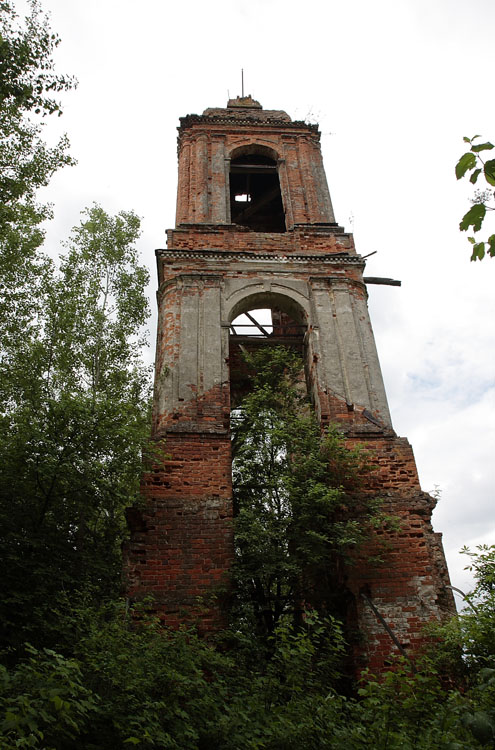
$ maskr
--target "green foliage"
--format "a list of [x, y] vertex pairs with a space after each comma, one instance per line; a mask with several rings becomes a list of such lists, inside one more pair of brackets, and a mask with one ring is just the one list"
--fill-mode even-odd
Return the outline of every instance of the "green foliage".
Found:
[[432, 633], [438, 642], [430, 655], [430, 659], [434, 666], [451, 675], [463, 689], [463, 699], [460, 705], [459, 714], [462, 724], [482, 746], [492, 747], [495, 740], [495, 671], [493, 667], [495, 659], [495, 546], [481, 545], [474, 551], [466, 547], [460, 551], [471, 559], [467, 569], [474, 574], [476, 585], [473, 591], [465, 596], [466, 607], [447, 623], [432, 628]]
[[41, 137], [43, 124], [39, 116], [62, 112], [55, 95], [72, 87], [74, 83], [72, 78], [54, 73], [53, 53], [59, 41], [51, 31], [36, 1], [30, 2], [31, 14], [20, 24], [12, 3], [4, 0], [0, 4], [0, 331], [2, 371], [6, 371], [19, 354], [19, 342], [24, 338], [33, 339], [42, 325], [39, 319], [46, 303], [46, 291], [51, 282], [52, 263], [38, 251], [45, 235], [41, 223], [51, 215], [51, 207], [36, 202], [36, 191], [47, 183], [57, 169], [73, 162], [67, 152], [68, 142], [65, 136], [53, 147], [49, 147]]
[[97, 703], [91, 692], [83, 685], [80, 667], [74, 659], [68, 659], [49, 649], [39, 650], [27, 645], [25, 656], [12, 672], [0, 665], [0, 736], [3, 750], [13, 750], [17, 748], [38, 748], [42, 750], [70, 746], [79, 735], [82, 728], [95, 710]]
[[[138, 263], [134, 244], [139, 234], [139, 219], [130, 212], [111, 217], [95, 205], [73, 233], [59, 271], [45, 263], [39, 303], [31, 307], [30, 299], [18, 297], [14, 309], [4, 308], [3, 326], [8, 332], [0, 358], [0, 555], [5, 573], [0, 584], [3, 596], [0, 605], [3, 637], [13, 645], [27, 639], [45, 644], [50, 627], [57, 628], [46, 614], [63, 591], [72, 591], [89, 586], [95, 595], [115, 591], [119, 584], [121, 560], [120, 545], [125, 533], [124, 508], [132, 503], [137, 494], [141, 465], [141, 448], [149, 430], [149, 368], [142, 363], [142, 327], [148, 316], [148, 303], [143, 292], [149, 275]], [[15, 326], [19, 310], [25, 325], [20, 330]], [[29, 619], [24, 618], [23, 609], [32, 612]]]
[[[470, 151], [462, 155], [455, 167], [455, 173], [458, 180], [464, 177], [470, 172], [470, 184], [477, 184], [478, 179], [482, 174], [485, 181], [490, 187], [495, 187], [495, 159], [483, 160], [479, 153], [492, 150], [494, 146], [491, 142], [479, 143], [474, 142], [481, 136], [475, 135], [472, 139], [465, 137], [464, 141], [470, 145]], [[495, 195], [492, 189], [478, 191], [472, 202], [472, 206], [466, 213], [460, 223], [460, 231], [467, 231], [471, 226], [474, 233], [480, 231], [486, 216], [488, 212], [495, 210], [495, 205], [489, 205]], [[473, 236], [467, 237], [472, 246], [471, 260], [482, 260], [487, 253], [490, 257], [495, 257], [495, 234], [491, 234], [486, 241], [479, 241]]]
[[233, 414], [233, 478], [237, 559], [234, 572], [238, 605], [243, 617], [253, 622], [259, 633], [271, 634], [283, 615], [291, 614], [295, 622], [300, 622], [303, 610], [309, 605], [337, 615], [345, 594], [342, 578], [343, 565], [346, 558], [365, 538], [376, 511], [376, 502], [364, 500], [359, 488], [370, 468], [362, 451], [348, 449], [335, 428], [322, 435], [307, 398], [300, 357], [286, 348], [262, 349], [246, 357], [247, 366], [252, 374], [252, 388]]
[[48, 146], [41, 137], [43, 125], [39, 117], [55, 113], [61, 114], [60, 102], [53, 96], [76, 85], [73, 78], [54, 73], [53, 53], [60, 41], [52, 32], [36, 0], [30, 2], [31, 12], [21, 25], [11, 2], [3, 0], [0, 4], [0, 237], [2, 256], [6, 256], [0, 268], [4, 273], [3, 263], [9, 270], [11, 262], [23, 263], [22, 253], [26, 262], [33, 260], [32, 251], [42, 243], [43, 233], [38, 225], [50, 215], [50, 207], [35, 203], [35, 195], [38, 188], [47, 184], [53, 173], [62, 166], [73, 163], [67, 152], [68, 140], [64, 135], [54, 147]]
[[187, 749], [198, 747], [199, 738], [207, 738], [209, 734], [217, 732], [216, 726], [220, 720], [222, 707], [228, 699], [227, 678], [232, 676], [230, 657], [221, 654], [191, 631], [168, 631], [160, 629], [156, 623], [147, 620], [146, 611], [140, 612], [143, 622], [130, 629], [125, 612], [117, 605], [111, 605], [96, 612], [84, 611], [78, 634], [76, 652], [87, 683], [98, 699], [98, 707], [84, 733], [85, 747], [108, 748], [131, 746]]
[[484, 667], [478, 672], [476, 683], [470, 692], [471, 705], [464, 711], [463, 718], [463, 723], [469, 730], [474, 737], [479, 741], [481, 745], [492, 747], [495, 743], [495, 668]]
[[17, 17], [13, 4], [7, 0], [2, 0], [0, 5], [1, 19], [0, 56], [0, 102], [2, 106], [13, 104], [25, 111], [33, 111], [37, 114], [61, 113], [60, 103], [51, 95], [71, 88], [75, 81], [67, 76], [55, 74], [52, 55], [60, 40], [50, 29], [47, 18], [42, 15], [39, 3], [35, 0], [30, 1], [31, 14], [25, 19], [25, 24], [22, 28], [16, 23]]
[[475, 684], [481, 671], [493, 667], [495, 656], [495, 546], [481, 545], [474, 552], [466, 547], [460, 551], [471, 559], [467, 569], [474, 574], [476, 585], [473, 591], [465, 596], [466, 607], [448, 623], [436, 630], [444, 642], [443, 654], [453, 663], [462, 655], [460, 674], [471, 684]]
[[341, 700], [328, 684], [334, 676], [335, 660], [342, 648], [342, 636], [339, 626], [330, 619], [322, 620], [313, 613], [308, 614], [305, 628], [296, 633], [289, 622], [280, 623], [272, 637], [271, 658], [268, 662], [244, 648], [234, 634], [223, 634], [216, 647], [190, 631], [166, 631], [147, 619], [145, 609], [130, 629], [128, 616], [121, 607], [111, 604], [98, 610], [83, 605], [65, 612], [64, 626], [70, 625], [73, 643], [73, 655], [69, 658], [48, 650], [40, 652], [30, 648], [17, 667], [0, 671], [2, 684], [0, 739], [3, 747], [27, 747], [104, 750], [127, 746], [173, 748], [184, 750], [236, 750], [256, 748], [338, 747], [325, 742], [325, 736], [334, 734]]
[[444, 750], [460, 750], [464, 748], [479, 748], [478, 744], [463, 721], [468, 703], [456, 690], [447, 690], [432, 662], [425, 659], [415, 674], [411, 673], [409, 665], [399, 660], [393, 669], [378, 679], [367, 673], [363, 674], [361, 686], [358, 692], [360, 699], [353, 707], [355, 722], [354, 736], [351, 745], [355, 749], [374, 747], [390, 750], [433, 750], [437, 748]]
[[446, 686], [431, 660], [425, 660], [414, 675], [400, 659], [380, 680], [368, 673], [363, 676], [357, 697], [344, 696], [335, 688], [337, 663], [344, 647], [341, 629], [334, 620], [307, 613], [304, 628], [295, 629], [286, 618], [280, 621], [271, 637], [270, 657], [252, 651], [258, 642], [246, 633], [221, 633], [215, 645], [199, 638], [192, 630], [169, 631], [148, 620], [144, 609], [131, 629], [126, 611], [113, 603], [98, 609], [82, 606], [65, 613], [65, 625], [71, 624], [74, 652], [69, 658], [48, 650], [29, 649], [16, 667], [0, 670], [0, 746], [98, 750], [112, 750], [118, 747], [157, 747], [193, 750], [328, 750], [382, 748], [386, 750], [475, 750], [492, 745], [493, 670], [486, 670], [478, 692], [461, 693]]

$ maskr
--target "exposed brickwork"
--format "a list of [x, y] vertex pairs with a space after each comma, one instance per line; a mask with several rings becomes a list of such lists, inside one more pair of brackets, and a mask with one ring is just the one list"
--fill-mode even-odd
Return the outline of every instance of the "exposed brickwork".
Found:
[[[355, 597], [362, 640], [356, 650], [358, 666], [368, 665], [372, 671], [380, 671], [388, 663], [392, 654], [400, 654], [399, 649], [369, 604], [371, 600], [407, 654], [414, 655], [427, 640], [424, 630], [425, 624], [455, 612], [451, 593], [448, 588], [449, 580], [442, 549], [440, 535], [433, 532], [430, 521], [435, 500], [419, 490], [408, 492], [402, 483], [397, 490], [390, 489], [381, 493], [384, 511], [394, 517], [399, 526], [399, 531], [377, 531], [368, 545], [360, 551], [360, 557], [350, 569], [347, 584]], [[370, 556], [381, 556], [381, 562], [370, 565]]]
[[[350, 445], [365, 444], [375, 468], [365, 492], [383, 499], [383, 509], [398, 520], [398, 530], [379, 529], [343, 575], [347, 589], [349, 625], [361, 633], [354, 641], [355, 664], [381, 671], [397, 648], [380, 617], [407, 651], [414, 654], [423, 641], [422, 625], [454, 608], [440, 536], [430, 528], [434, 499], [421, 491], [412, 449], [406, 440], [394, 435], [366, 304], [366, 290], [362, 275], [365, 264], [355, 250], [353, 238], [335, 222], [319, 147], [318, 126], [291, 121], [287, 113], [262, 109], [258, 103], [247, 97], [229, 102], [228, 109], [211, 109], [182, 119], [179, 134], [179, 175], [176, 228], [168, 232], [168, 249], [157, 251], [159, 286], [153, 438], [164, 440], [165, 455], [143, 476], [141, 507], [129, 511], [131, 538], [126, 550], [128, 590], [132, 599], [153, 593], [158, 614], [172, 626], [197, 617], [204, 629], [222, 626], [223, 614], [219, 591], [228, 584], [228, 573], [233, 559], [231, 465], [229, 426], [231, 373], [234, 400], [243, 387], [237, 342], [229, 345], [230, 322], [242, 312], [262, 307], [276, 309], [275, 324], [292, 320], [298, 327], [298, 348], [304, 352], [308, 387], [323, 428], [336, 421]], [[231, 209], [241, 216], [228, 187], [232, 162], [236, 168], [270, 173], [270, 187], [278, 174], [286, 231], [255, 231], [231, 222]], [[244, 156], [259, 155], [253, 166]], [[372, 566], [370, 557], [383, 559]]]
[[339, 227], [329, 225], [297, 227], [284, 234], [259, 232], [251, 232], [234, 225], [220, 228], [217, 226], [211, 227], [199, 225], [187, 225], [167, 232], [167, 245], [169, 249], [184, 250], [225, 250], [237, 253], [246, 252], [267, 254], [271, 252], [308, 255], [313, 256], [328, 253], [344, 253], [355, 254], [355, 250], [352, 235], [346, 233]]
[[142, 482], [143, 505], [127, 512], [131, 538], [125, 549], [125, 568], [129, 597], [138, 600], [151, 593], [156, 610], [167, 625], [175, 626], [183, 622], [197, 622], [202, 630], [217, 628], [225, 623], [221, 603], [229, 584], [228, 575], [233, 559], [232, 505], [230, 440], [229, 436], [178, 434], [168, 436], [163, 448], [166, 457], [156, 461], [152, 469], [144, 474]]

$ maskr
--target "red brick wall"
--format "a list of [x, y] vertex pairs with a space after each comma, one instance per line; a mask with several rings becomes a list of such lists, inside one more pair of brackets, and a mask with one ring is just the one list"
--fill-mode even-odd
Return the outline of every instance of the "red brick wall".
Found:
[[212, 250], [227, 250], [233, 252], [250, 252], [266, 254], [275, 253], [281, 254], [292, 253], [311, 255], [330, 253], [349, 253], [355, 255], [355, 249], [352, 235], [342, 231], [320, 231], [316, 228], [309, 225], [303, 228], [297, 227], [291, 231], [284, 234], [243, 231], [240, 227], [233, 225], [226, 227], [217, 226], [209, 227], [195, 225], [193, 226], [183, 226], [167, 232], [167, 245], [169, 249]]
[[125, 568], [128, 596], [135, 601], [149, 595], [153, 597], [155, 610], [167, 625], [176, 626], [183, 622], [198, 622], [202, 631], [224, 625], [222, 602], [229, 585], [228, 575], [233, 559], [232, 505], [230, 440], [228, 436], [179, 434], [169, 434], [166, 441], [158, 446], [165, 452], [165, 458], [160, 460], [156, 456], [153, 467], [144, 474], [142, 484], [143, 505], [129, 510], [128, 516], [131, 538], [125, 549]]

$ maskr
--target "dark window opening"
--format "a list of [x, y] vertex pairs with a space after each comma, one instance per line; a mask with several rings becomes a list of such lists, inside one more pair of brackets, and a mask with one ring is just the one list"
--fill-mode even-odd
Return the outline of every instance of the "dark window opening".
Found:
[[262, 232], [286, 232], [285, 216], [282, 201], [277, 165], [275, 161], [269, 157], [259, 154], [244, 154], [231, 160], [230, 177], [230, 193], [231, 219], [232, 223], [246, 227], [253, 231]]

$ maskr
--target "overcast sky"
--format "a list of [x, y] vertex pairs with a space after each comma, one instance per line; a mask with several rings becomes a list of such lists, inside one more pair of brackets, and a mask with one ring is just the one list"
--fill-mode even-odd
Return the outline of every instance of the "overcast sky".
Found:
[[320, 122], [324, 160], [337, 221], [354, 234], [358, 253], [378, 252], [369, 259], [366, 274], [402, 279], [402, 288], [370, 286], [370, 309], [395, 429], [412, 442], [424, 490], [440, 489], [441, 498], [433, 518], [436, 531], [442, 531], [453, 583], [463, 589], [471, 587], [457, 550], [464, 544], [495, 543], [494, 466], [495, 428], [495, 259], [469, 263], [469, 245], [457, 227], [468, 206], [469, 187], [455, 180], [454, 165], [463, 151], [462, 137], [477, 134], [495, 140], [495, 99], [493, 91], [495, 4], [492, 0], [318, 0], [304, 4], [291, 0], [193, 0], [171, 3], [159, 0], [41, 0], [62, 40], [56, 56], [58, 70], [76, 75], [80, 87], [64, 98], [64, 116], [48, 124], [45, 136], [55, 139], [60, 128], [68, 132], [78, 166], [57, 174], [45, 194], [55, 203], [55, 216], [48, 233], [48, 247], [53, 253], [85, 207], [96, 200], [109, 212], [132, 208], [144, 219], [140, 250], [152, 273], [151, 295], [156, 287], [154, 249], [165, 245], [164, 230], [175, 225], [176, 129], [180, 116], [226, 105], [227, 98], [240, 94], [241, 67], [245, 72], [245, 90], [269, 109], [284, 109], [294, 118]]

